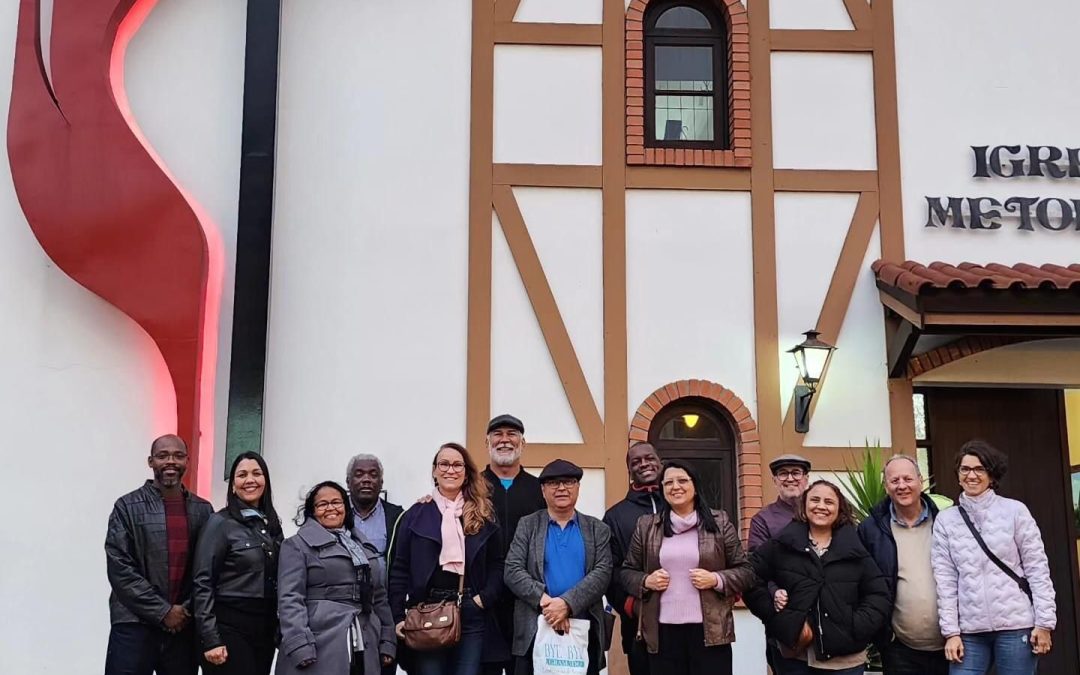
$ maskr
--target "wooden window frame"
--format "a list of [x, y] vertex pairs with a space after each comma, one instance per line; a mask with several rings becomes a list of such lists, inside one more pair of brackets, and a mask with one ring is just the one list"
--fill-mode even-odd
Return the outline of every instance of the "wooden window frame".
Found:
[[[650, 4], [645, 20], [644, 42], [645, 88], [644, 113], [645, 147], [654, 149], [679, 148], [694, 150], [731, 150], [729, 129], [729, 106], [732, 96], [728, 72], [730, 38], [723, 18], [712, 4], [690, 0], [667, 0]], [[713, 85], [711, 95], [713, 102], [713, 141], [669, 141], [656, 139], [655, 118], [656, 101], [655, 50], [659, 46], [676, 47], [712, 47]], [[655, 24], [664, 13], [675, 7], [688, 7], [703, 14], [711, 25], [710, 29], [686, 29], [656, 28]], [[664, 92], [660, 96], [701, 96], [699, 92]]]

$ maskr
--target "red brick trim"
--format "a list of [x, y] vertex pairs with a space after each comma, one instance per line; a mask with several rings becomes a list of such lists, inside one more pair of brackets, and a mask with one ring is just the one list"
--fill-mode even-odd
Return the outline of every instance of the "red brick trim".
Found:
[[936, 368], [947, 364], [953, 361], [991, 349], [1030, 340], [1028, 337], [1003, 336], [966, 336], [956, 341], [910, 358], [907, 367], [907, 378], [914, 378]]
[[746, 539], [751, 518], [763, 505], [761, 466], [761, 450], [757, 424], [743, 401], [730, 390], [716, 383], [705, 380], [690, 379], [667, 384], [651, 393], [638, 408], [632, 419], [629, 436], [629, 444], [648, 440], [651, 423], [658, 412], [667, 405], [684, 397], [701, 397], [715, 402], [720, 410], [727, 415], [737, 434], [737, 477], [739, 513], [738, 517], [742, 539]]
[[626, 162], [632, 165], [717, 166], [728, 167], [751, 167], [751, 156], [749, 26], [746, 9], [740, 0], [709, 0], [716, 3], [727, 24], [728, 45], [729, 130], [731, 141], [731, 150], [713, 150], [674, 148], [645, 148], [644, 108], [645, 104], [644, 71], [644, 42], [643, 19], [649, 0], [633, 0], [627, 10], [625, 22], [626, 58]]

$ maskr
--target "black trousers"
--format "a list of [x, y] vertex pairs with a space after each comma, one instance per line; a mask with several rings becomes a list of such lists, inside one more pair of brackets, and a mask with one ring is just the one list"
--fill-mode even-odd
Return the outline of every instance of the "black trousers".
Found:
[[702, 624], [660, 624], [658, 654], [649, 654], [650, 668], [651, 672], [666, 675], [732, 675], [733, 661], [731, 645], [706, 646]]
[[949, 675], [949, 665], [944, 654], [944, 650], [932, 651], [920, 651], [907, 646], [895, 638], [889, 645], [881, 650], [884, 675]]
[[650, 660], [644, 640], [635, 640], [633, 642], [629, 652], [627, 652], [627, 662], [630, 675], [650, 675]]
[[179, 633], [172, 634], [158, 628], [141, 623], [121, 623], [112, 625], [109, 637], [104, 675], [195, 675], [198, 668], [198, 661], [194, 631], [191, 624]]
[[[512, 596], [508, 598], [502, 597], [497, 603], [494, 609], [495, 619], [501, 633], [507, 645], [512, 645], [514, 629], [513, 621], [515, 598]], [[482, 675], [507, 675], [516, 675], [516, 660], [512, 655], [510, 660], [498, 662], [483, 663], [481, 667]]]
[[227, 661], [221, 665], [213, 665], [202, 658], [203, 675], [269, 675], [274, 657], [277, 628], [275, 603], [246, 600], [234, 603], [228, 599], [218, 598], [215, 607], [218, 631], [227, 651]]

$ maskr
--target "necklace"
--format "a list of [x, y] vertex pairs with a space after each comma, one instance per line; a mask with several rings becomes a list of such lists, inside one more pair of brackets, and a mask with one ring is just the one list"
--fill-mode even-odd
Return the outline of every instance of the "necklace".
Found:
[[829, 541], [823, 542], [823, 544], [819, 544], [813, 537], [810, 537], [810, 541], [811, 545], [819, 557], [823, 556], [828, 550], [831, 543], [831, 536]]

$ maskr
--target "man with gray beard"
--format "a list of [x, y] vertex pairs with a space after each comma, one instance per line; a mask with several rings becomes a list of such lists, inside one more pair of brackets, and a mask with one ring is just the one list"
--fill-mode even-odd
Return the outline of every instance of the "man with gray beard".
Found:
[[[488, 423], [486, 441], [491, 463], [482, 472], [490, 487], [492, 504], [498, 521], [501, 550], [505, 556], [513, 539], [518, 523], [522, 518], [546, 507], [539, 479], [525, 471], [521, 464], [522, 452], [526, 444], [523, 423], [515, 416], [504, 414], [494, 418]], [[494, 609], [500, 629], [508, 644], [512, 643], [514, 632], [513, 620], [514, 608], [514, 596], [507, 592]], [[514, 675], [513, 661], [501, 663], [484, 664], [484, 675], [497, 675], [503, 672]]]

